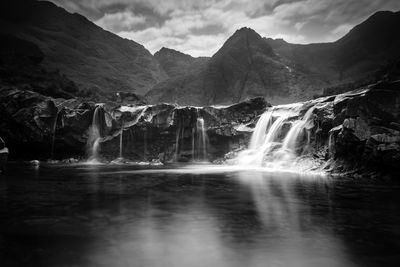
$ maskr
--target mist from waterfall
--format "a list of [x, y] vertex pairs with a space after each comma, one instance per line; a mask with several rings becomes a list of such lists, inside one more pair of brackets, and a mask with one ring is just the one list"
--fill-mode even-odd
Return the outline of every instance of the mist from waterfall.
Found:
[[313, 115], [314, 107], [309, 108], [303, 116], [299, 115], [303, 109], [303, 104], [299, 103], [284, 105], [272, 107], [263, 114], [261, 116], [257, 123], [251, 138], [248, 150], [240, 152], [234, 162], [239, 165], [243, 166], [264, 167], [286, 171], [307, 171], [314, 167], [312, 161], [307, 160], [303, 157], [309, 146], [311, 139], [311, 129], [314, 124]]

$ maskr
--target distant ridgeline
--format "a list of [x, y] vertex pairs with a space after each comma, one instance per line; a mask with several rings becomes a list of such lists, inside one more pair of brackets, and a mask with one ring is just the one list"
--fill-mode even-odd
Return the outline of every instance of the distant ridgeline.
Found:
[[172, 49], [164, 48], [153, 55], [141, 45], [133, 41], [125, 39], [102, 29], [79, 14], [71, 14], [50, 2], [39, 1], [6, 0], [1, 2], [0, 24], [1, 44], [2, 51], [0, 55], [0, 85], [14, 85], [49, 96], [66, 98], [79, 97], [101, 101], [114, 101], [122, 98], [115, 93], [120, 92], [126, 96], [123, 100], [146, 101], [153, 104], [163, 102], [198, 106], [235, 103], [253, 97], [263, 97], [273, 104], [289, 103], [311, 99], [316, 96], [334, 94], [351, 90], [381, 80], [390, 67], [398, 61], [400, 54], [400, 13], [386, 11], [378, 12], [356, 27], [336, 42], [302, 45], [288, 43], [281, 39], [271, 39], [262, 37], [252, 29], [244, 28], [237, 30], [212, 57], [195, 58]]

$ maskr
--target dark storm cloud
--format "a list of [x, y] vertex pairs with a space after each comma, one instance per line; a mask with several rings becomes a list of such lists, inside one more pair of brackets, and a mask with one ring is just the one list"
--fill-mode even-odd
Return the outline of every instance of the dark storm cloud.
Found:
[[396, 11], [400, 9], [400, 0], [250, 0], [119, 0], [51, 0], [57, 4], [64, 7], [71, 12], [75, 12], [83, 14], [100, 26], [124, 37], [132, 39], [145, 45], [152, 53], [164, 46], [170, 47], [196, 56], [203, 55], [210, 55], [215, 52], [232, 33], [237, 29], [245, 26], [253, 28], [263, 36], [275, 38], [283, 38], [290, 42], [301, 43], [333, 41], [341, 37], [357, 24], [379, 10], [389, 10]]

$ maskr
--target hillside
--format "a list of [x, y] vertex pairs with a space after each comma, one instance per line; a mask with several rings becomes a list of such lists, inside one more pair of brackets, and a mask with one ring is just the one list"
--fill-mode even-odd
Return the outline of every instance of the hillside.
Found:
[[206, 57], [200, 57], [196, 58], [189, 55], [175, 50], [163, 47], [153, 55], [159, 63], [168, 76], [169, 77], [176, 77], [187, 74], [190, 70], [194, 70], [199, 69], [210, 60]]
[[140, 44], [123, 38], [104, 30], [80, 15], [69, 13], [63, 9], [49, 2], [41, 1], [25, 1], [17, 0], [11, 1], [7, 0], [1, 3], [0, 28], [0, 33], [14, 36], [37, 45], [45, 56], [40, 65], [48, 71], [59, 71], [74, 82], [82, 89], [86, 89], [106, 95], [111, 95], [118, 91], [129, 91], [144, 95], [152, 86], [166, 78], [167, 76], [152, 55]]
[[200, 105], [233, 103], [248, 98], [258, 96], [265, 96], [271, 103], [278, 104], [306, 100], [322, 93], [324, 89], [349, 84], [361, 84], [374, 81], [375, 72], [389, 64], [400, 56], [400, 12], [381, 11], [375, 14], [359, 25], [355, 27], [341, 39], [331, 43], [321, 43], [302, 45], [288, 43], [281, 39], [262, 38], [258, 33], [248, 28], [242, 28], [233, 34], [207, 64], [196, 70], [190, 70], [186, 75], [169, 79], [156, 85], [147, 95], [151, 102], [176, 102], [180, 104], [191, 104]]
[[180, 104], [208, 105], [215, 104], [224, 104], [238, 102], [252, 97], [265, 96], [272, 102], [289, 102], [307, 97], [315, 93], [311, 87], [315, 85], [322, 85], [320, 78], [310, 73], [306, 73], [275, 53], [271, 46], [257, 33], [253, 29], [243, 28], [236, 31], [207, 63], [196, 69], [190, 68], [186, 75], [169, 79], [156, 85], [146, 96], [151, 102], [176, 102]]

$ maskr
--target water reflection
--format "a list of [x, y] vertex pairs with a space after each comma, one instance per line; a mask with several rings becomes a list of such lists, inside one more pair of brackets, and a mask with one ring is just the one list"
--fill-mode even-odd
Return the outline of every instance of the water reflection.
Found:
[[[36, 174], [28, 170], [15, 170], [0, 183], [2, 195], [0, 214], [1, 218], [1, 248], [6, 263], [35, 266], [227, 266], [366, 266], [387, 266], [397, 262], [396, 249], [396, 232], [399, 216], [393, 212], [400, 204], [394, 204], [385, 211], [381, 210], [388, 198], [370, 198], [371, 189], [377, 195], [391, 196], [390, 203], [397, 203], [396, 186], [381, 187], [347, 183], [316, 175], [300, 175], [292, 173], [275, 173], [252, 171], [211, 169], [202, 167], [188, 167], [163, 170], [134, 170], [118, 166], [40, 168], [35, 179], [29, 179]], [[389, 213], [388, 220], [375, 221], [374, 233], [369, 241], [393, 246], [382, 254], [373, 243], [363, 243], [364, 247], [360, 248], [355, 241], [366, 237], [365, 222], [355, 220], [356, 216], [375, 216]]]

